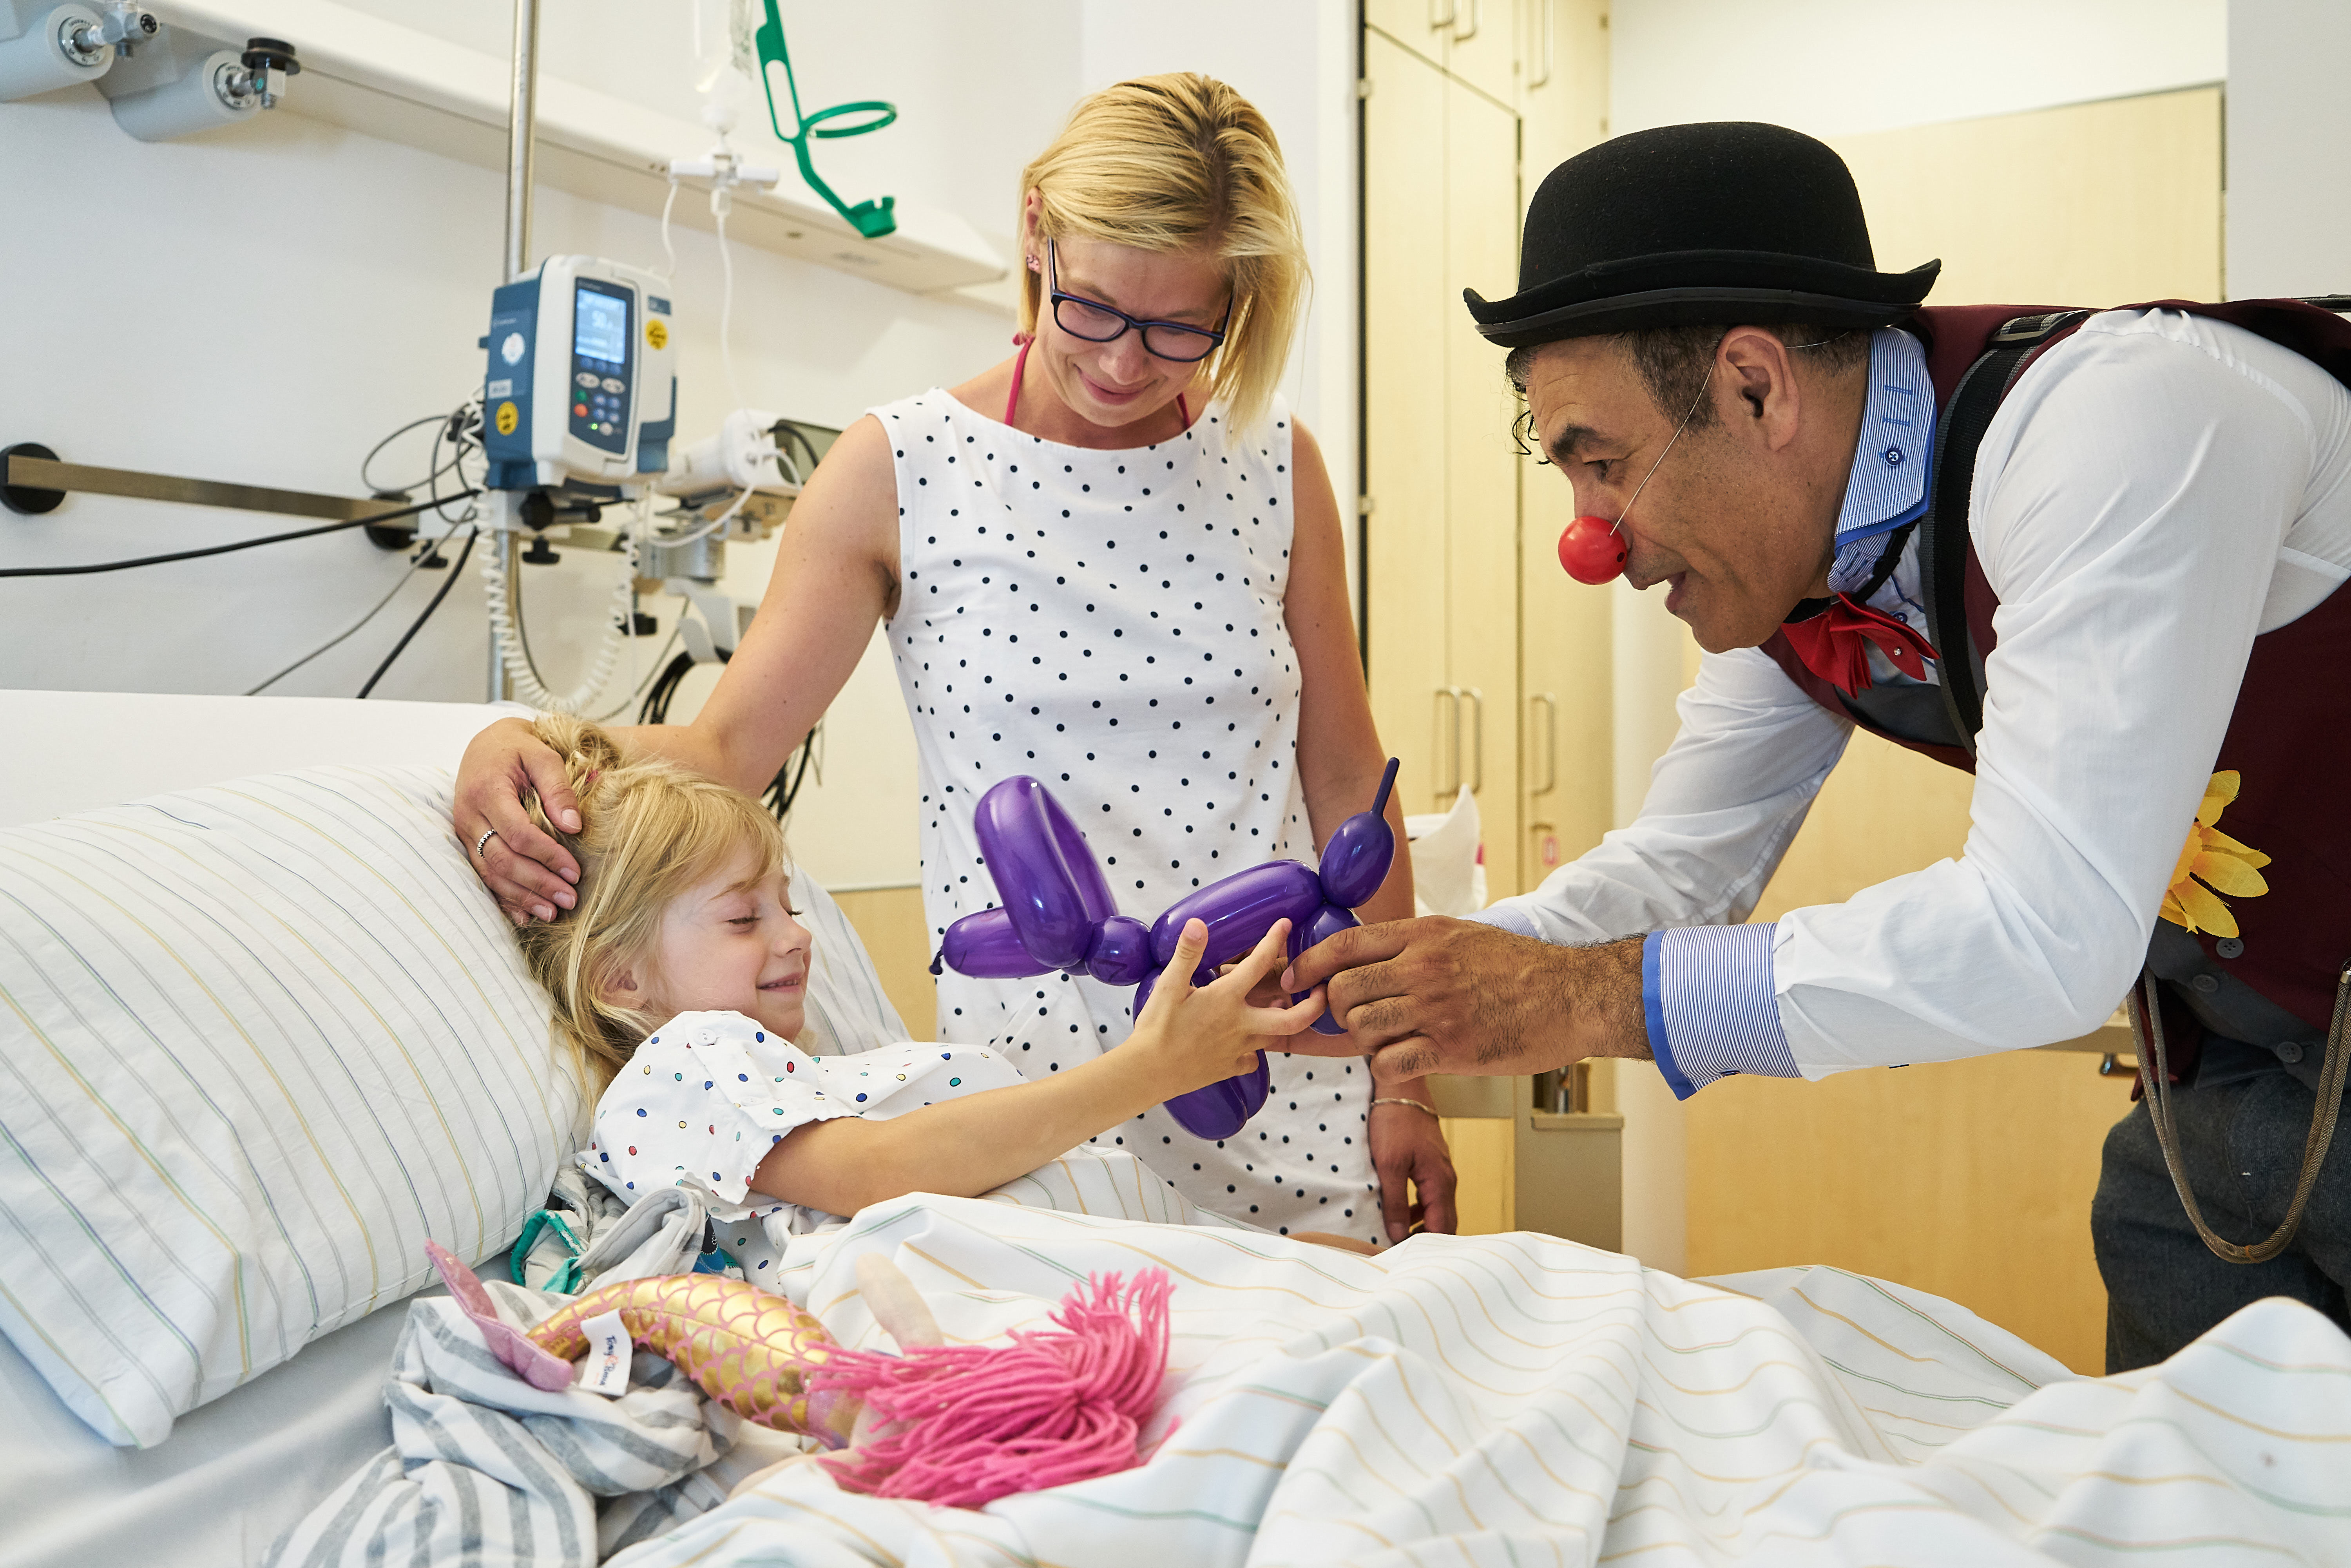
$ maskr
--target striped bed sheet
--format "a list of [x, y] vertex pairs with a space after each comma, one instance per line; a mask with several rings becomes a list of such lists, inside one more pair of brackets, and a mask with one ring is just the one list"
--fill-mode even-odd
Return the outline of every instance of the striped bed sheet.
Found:
[[[1165, 1268], [1174, 1281], [1172, 1375], [1140, 1468], [965, 1512], [842, 1493], [817, 1463], [788, 1465], [728, 1500], [690, 1474], [607, 1506], [605, 1543], [626, 1568], [735, 1564], [1134, 1564], [1718, 1563], [2083, 1563], [2143, 1556], [2168, 1563], [2341, 1562], [2351, 1556], [2351, 1342], [2309, 1309], [2277, 1300], [2244, 1310], [2160, 1368], [2086, 1379], [1947, 1301], [1823, 1267], [1687, 1281], [1619, 1256], [1532, 1234], [1417, 1238], [1371, 1260], [1249, 1231], [1151, 1224], [1049, 1207], [919, 1196], [872, 1207], [812, 1248], [789, 1287], [847, 1343], [884, 1344], [852, 1286], [857, 1257], [889, 1255], [923, 1288], [950, 1340], [981, 1341], [1039, 1323], [1069, 1287], [1092, 1271]], [[435, 1453], [407, 1455], [407, 1485], [511, 1473], [508, 1451], [450, 1442], [445, 1410]], [[283, 1563], [407, 1561], [419, 1542], [346, 1534], [334, 1542], [314, 1531]], [[528, 1489], [497, 1485], [467, 1511], [475, 1521], [526, 1520]], [[442, 1355], [494, 1367], [444, 1312]], [[499, 1561], [556, 1562], [500, 1538], [475, 1544]]]

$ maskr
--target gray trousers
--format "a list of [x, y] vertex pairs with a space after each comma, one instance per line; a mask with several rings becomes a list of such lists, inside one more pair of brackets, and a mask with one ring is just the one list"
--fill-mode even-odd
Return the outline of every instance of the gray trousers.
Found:
[[[2168, 1172], [2144, 1102], [2112, 1129], [2104, 1145], [2101, 1177], [2091, 1214], [2095, 1256], [2109, 1295], [2106, 1369], [2109, 1375], [2160, 1362], [2244, 1305], [2271, 1295], [2302, 1300], [2351, 1333], [2346, 1286], [2351, 1286], [2351, 1114], [2333, 1141], [2300, 1228], [2286, 1252], [2262, 1264], [2239, 1266], [2211, 1255], [2190, 1224]], [[2176, 1129], [2190, 1185], [2208, 1224], [2225, 1239], [2247, 1245], [2265, 1238], [2283, 1218], [2298, 1176], [2316, 1095], [2295, 1075], [2281, 1069], [2175, 1091], [2171, 1096]]]

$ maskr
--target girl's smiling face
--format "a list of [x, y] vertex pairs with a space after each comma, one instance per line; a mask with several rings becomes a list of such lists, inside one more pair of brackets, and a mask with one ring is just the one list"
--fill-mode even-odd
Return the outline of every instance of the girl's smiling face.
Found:
[[782, 869], [762, 875], [748, 853], [675, 899], [664, 913], [660, 933], [648, 964], [624, 972], [608, 985], [612, 999], [663, 1018], [688, 1011], [730, 1010], [746, 1015], [785, 1040], [796, 1040], [803, 1027], [812, 936], [789, 905], [789, 876]]

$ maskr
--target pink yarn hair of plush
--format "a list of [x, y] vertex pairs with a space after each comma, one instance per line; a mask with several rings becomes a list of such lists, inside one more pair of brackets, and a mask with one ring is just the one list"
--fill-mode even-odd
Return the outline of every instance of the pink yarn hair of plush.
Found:
[[809, 1375], [810, 1389], [860, 1394], [876, 1419], [875, 1437], [825, 1461], [844, 1489], [972, 1510], [1002, 1497], [1115, 1473], [1141, 1463], [1137, 1433], [1152, 1412], [1167, 1361], [1170, 1281], [1165, 1270], [1151, 1268], [1128, 1283], [1122, 1275], [1093, 1276], [1070, 1292], [1051, 1317], [1058, 1329], [1015, 1331], [1009, 1346], [956, 1345], [911, 1347], [903, 1356], [871, 1351], [840, 1351]]

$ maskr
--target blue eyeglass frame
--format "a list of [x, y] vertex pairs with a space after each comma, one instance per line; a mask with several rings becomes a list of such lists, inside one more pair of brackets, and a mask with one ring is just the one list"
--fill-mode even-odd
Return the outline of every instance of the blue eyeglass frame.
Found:
[[[1081, 340], [1098, 343], [1114, 342], [1131, 329], [1141, 334], [1145, 351], [1174, 363], [1198, 363], [1225, 342], [1234, 301], [1228, 297], [1226, 312], [1216, 329], [1210, 329], [1182, 322], [1137, 319], [1103, 303], [1061, 290], [1058, 285], [1057, 241], [1049, 240], [1049, 298], [1057, 324]], [[1119, 331], [1107, 338], [1090, 338], [1067, 327], [1060, 319], [1059, 307], [1065, 301], [1076, 303], [1114, 318], [1123, 323]], [[1207, 346], [1190, 360], [1162, 353], [1151, 346], [1147, 329], [1158, 327], [1208, 340]]]

